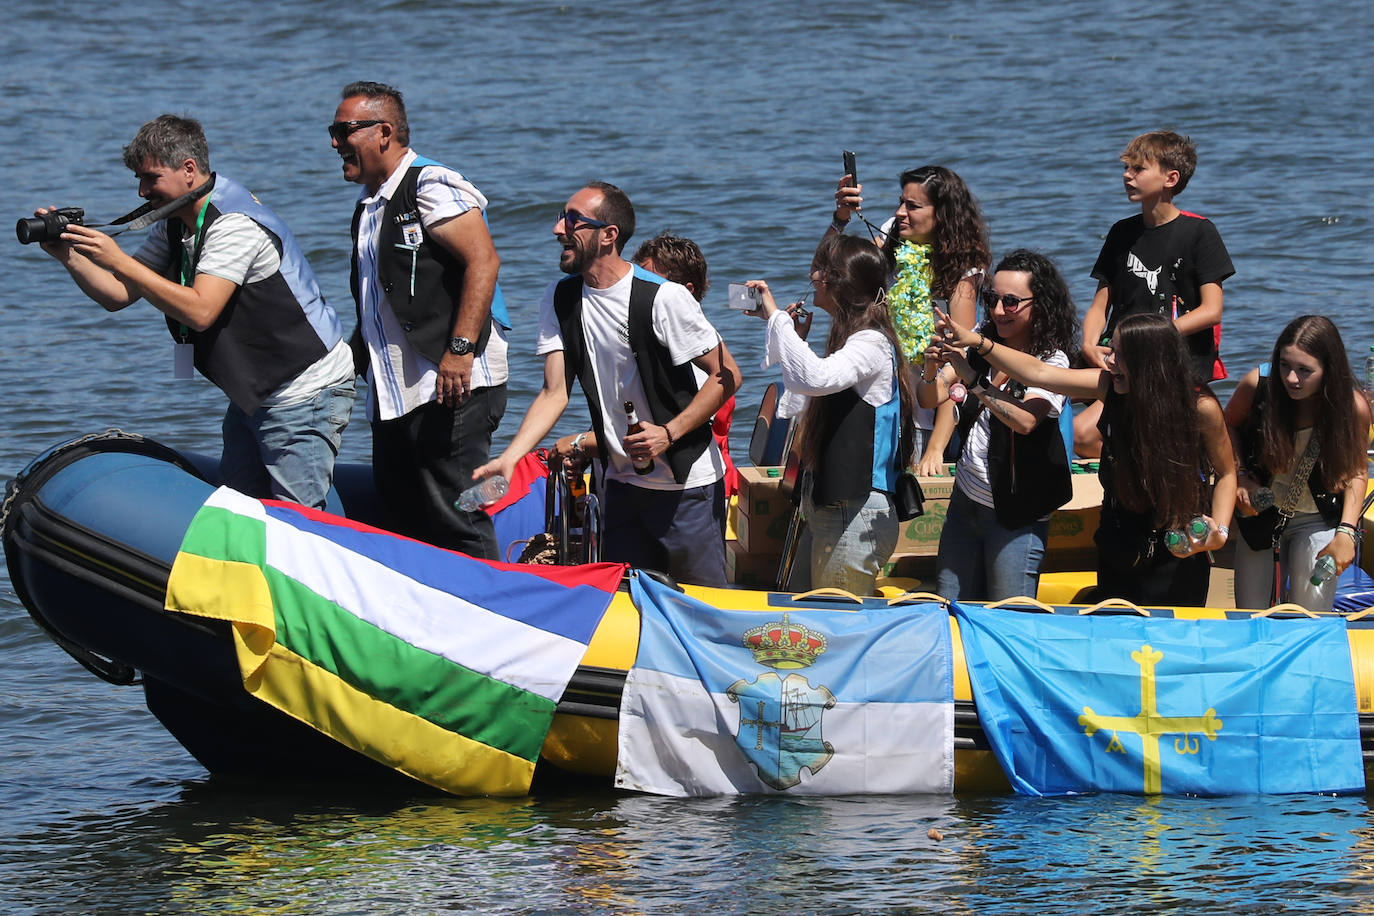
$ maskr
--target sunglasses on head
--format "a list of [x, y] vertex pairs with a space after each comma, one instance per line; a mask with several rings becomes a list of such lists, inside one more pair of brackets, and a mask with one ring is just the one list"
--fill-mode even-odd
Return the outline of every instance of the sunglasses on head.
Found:
[[582, 224], [594, 228], [603, 228], [609, 226], [608, 222], [603, 221], [588, 217], [573, 209], [565, 209], [559, 212], [557, 222], [563, 223], [568, 234], [575, 233]]
[[331, 138], [336, 141], [341, 141], [356, 131], [381, 124], [386, 123], [382, 120], [349, 120], [347, 121], [337, 121], [327, 125], [327, 130]]
[[1000, 295], [991, 289], [983, 289], [980, 293], [981, 300], [986, 310], [991, 313], [1000, 302], [1005, 314], [1010, 315], [1015, 314], [1024, 308], [1034, 298], [1033, 296], [1019, 297], [1009, 293]]

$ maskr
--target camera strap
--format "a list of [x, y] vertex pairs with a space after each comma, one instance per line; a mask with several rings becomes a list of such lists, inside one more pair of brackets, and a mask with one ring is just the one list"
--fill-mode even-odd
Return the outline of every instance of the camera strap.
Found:
[[[200, 186], [180, 197], [155, 209], [153, 203], [149, 202], [101, 227], [118, 227], [111, 229], [107, 229], [105, 234], [113, 236], [126, 231], [136, 231], [144, 229], [169, 216], [194, 201], [206, 195], [213, 187], [216, 174], [212, 172], [210, 178]], [[101, 224], [91, 224], [96, 227]]]

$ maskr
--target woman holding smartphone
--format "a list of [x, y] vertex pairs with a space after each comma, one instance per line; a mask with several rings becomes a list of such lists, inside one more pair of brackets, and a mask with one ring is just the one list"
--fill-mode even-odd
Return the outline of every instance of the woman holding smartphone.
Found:
[[[1050, 365], [944, 316], [936, 325], [950, 335], [937, 346], [952, 359], [965, 347], [1020, 382], [1077, 398], [1102, 399], [1105, 405], [1099, 426], [1104, 443], [1099, 472], [1104, 491], [1101, 521], [1095, 539], [1098, 549], [1097, 598], [1121, 597], [1143, 605], [1204, 606], [1211, 572], [1206, 553], [1225, 545], [1235, 504], [1237, 480], [1233, 452], [1220, 405], [1208, 388], [1193, 385], [1189, 356], [1182, 338], [1170, 320], [1152, 313], [1124, 318], [1113, 334], [1106, 370], [1064, 368]], [[1206, 535], [1183, 544], [1177, 555], [1166, 546], [1167, 532], [1183, 528], [1199, 514], [1206, 523]]]
[[798, 557], [809, 558], [810, 587], [838, 587], [859, 595], [874, 594], [877, 573], [896, 548], [898, 520], [893, 500], [897, 474], [911, 459], [911, 395], [906, 373], [899, 370], [897, 337], [888, 314], [886, 292], [887, 264], [880, 250], [866, 240], [834, 234], [822, 241], [813, 259], [811, 275], [815, 306], [831, 315], [831, 325], [824, 356], [817, 356], [798, 334], [797, 323], [810, 327], [796, 305], [780, 310], [765, 281], [749, 281], [763, 296], [757, 315], [767, 320], [765, 366], [779, 365], [787, 390], [779, 407], [780, 416], [804, 411], [801, 427], [802, 511], [808, 525], [798, 546]]
[[[926, 165], [902, 172], [899, 178], [900, 192], [895, 213], [871, 237], [881, 248], [888, 262], [888, 301], [903, 358], [913, 374], [922, 364], [934, 322], [932, 305], [944, 301], [947, 311], [966, 327], [975, 326], [977, 294], [991, 261], [987, 233], [977, 202], [962, 179], [954, 171], [940, 165]], [[954, 410], [947, 408], [917, 410], [915, 452], [919, 461], [918, 473], [928, 475], [943, 473], [945, 450], [955, 430]], [[862, 205], [861, 186], [847, 173], [836, 186], [834, 216], [828, 233], [843, 233]]]
[[[1063, 395], [1047, 388], [1022, 385], [979, 355], [929, 348], [917, 391], [919, 405], [930, 408], [947, 401], [957, 402], [963, 446], [939, 546], [936, 591], [948, 599], [996, 600], [1021, 595], [1035, 597], [1046, 547], [1049, 515], [1072, 497], [1069, 462], [1057, 418], [1068, 406]], [[1046, 256], [1022, 248], [999, 261], [990, 285], [981, 291], [987, 319], [978, 332], [1003, 347], [1044, 360], [1048, 366], [1066, 369], [1077, 333], [1076, 311], [1063, 277]]]

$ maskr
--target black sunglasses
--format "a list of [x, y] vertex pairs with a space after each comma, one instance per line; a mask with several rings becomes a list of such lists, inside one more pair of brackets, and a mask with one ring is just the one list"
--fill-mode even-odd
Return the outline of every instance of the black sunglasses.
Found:
[[327, 126], [328, 135], [337, 142], [342, 140], [359, 130], [385, 123], [383, 120], [349, 120], [347, 121], [336, 121]]
[[565, 209], [559, 212], [557, 222], [563, 222], [567, 234], [571, 234], [577, 231], [580, 225], [585, 225], [595, 228], [603, 228], [609, 226], [608, 222], [603, 221], [588, 217], [572, 209]]
[[1034, 297], [1019, 297], [1009, 293], [1000, 295], [991, 289], [984, 289], [979, 292], [981, 300], [985, 308], [990, 314], [1000, 302], [1006, 315], [1013, 315], [1023, 309]]

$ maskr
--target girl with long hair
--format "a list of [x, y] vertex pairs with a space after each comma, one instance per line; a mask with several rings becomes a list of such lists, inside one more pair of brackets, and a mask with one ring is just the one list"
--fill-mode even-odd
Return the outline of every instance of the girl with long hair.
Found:
[[1332, 609], [1336, 576], [1313, 576], [1320, 559], [1330, 557], [1338, 574], [1354, 562], [1367, 479], [1367, 444], [1370, 419], [1369, 403], [1357, 388], [1339, 331], [1325, 316], [1305, 315], [1291, 321], [1278, 336], [1269, 362], [1249, 372], [1239, 384], [1224, 411], [1240, 464], [1237, 506], [1242, 537], [1236, 542], [1235, 591], [1237, 607], [1260, 608], [1288, 600], [1315, 612]]
[[[963, 445], [939, 546], [936, 591], [946, 598], [997, 600], [1018, 595], [1035, 596], [1047, 540], [1049, 514], [1072, 496], [1068, 457], [1056, 417], [1067, 407], [1065, 397], [1048, 389], [1022, 385], [978, 355], [951, 351], [942, 359], [939, 347], [928, 348], [917, 392], [920, 405], [931, 408], [946, 400], [957, 400]], [[981, 292], [987, 319], [978, 332], [1001, 345], [1066, 370], [1077, 331], [1076, 312], [1068, 287], [1050, 259], [1038, 253], [1020, 248], [999, 261], [990, 285]]]
[[[1234, 458], [1221, 407], [1208, 388], [1194, 386], [1187, 349], [1172, 321], [1159, 315], [1141, 314], [1124, 318], [1113, 333], [1106, 369], [1070, 369], [1050, 365], [1027, 353], [1015, 350], [943, 316], [937, 325], [951, 336], [939, 346], [953, 357], [953, 347], [965, 347], [1024, 384], [1048, 389], [1074, 398], [1103, 399], [1104, 409], [1099, 426], [1104, 442], [1099, 472], [1105, 495], [1096, 540], [1098, 551], [1097, 598], [1121, 597], [1141, 604], [1200, 606], [1205, 603], [1211, 571], [1206, 553], [1225, 545], [1235, 504], [1236, 475]], [[1198, 515], [1206, 522], [1206, 533], [1169, 549], [1168, 532], [1183, 529]]]
[[830, 315], [831, 323], [824, 356], [815, 355], [799, 334], [796, 320], [809, 329], [809, 319], [801, 319], [796, 306], [779, 309], [765, 281], [748, 283], [763, 294], [758, 314], [767, 320], [765, 366], [779, 364], [787, 390], [778, 413], [792, 416], [805, 404], [801, 423], [802, 509], [807, 525], [797, 555], [809, 559], [810, 587], [839, 587], [859, 595], [874, 593], [877, 573], [895, 549], [898, 537], [898, 520], [893, 500], [898, 472], [910, 463], [912, 398], [905, 372], [899, 369], [897, 336], [886, 308], [886, 262], [880, 250], [864, 239], [834, 234], [823, 240], [813, 259], [811, 275], [815, 305]]
[[[978, 291], [991, 261], [987, 230], [977, 203], [964, 181], [953, 171], [940, 165], [926, 165], [900, 173], [900, 194], [894, 215], [873, 235], [873, 242], [881, 247], [888, 263], [888, 302], [904, 360], [913, 374], [921, 366], [933, 327], [932, 304], [942, 302], [957, 321], [971, 328], [975, 322]], [[914, 447], [921, 474], [932, 475], [944, 472], [944, 453], [955, 429], [954, 411], [948, 406], [937, 413], [933, 408], [916, 411], [917, 438]], [[854, 184], [851, 175], [845, 175], [836, 187], [834, 216], [828, 233], [843, 233], [851, 216], [862, 208], [861, 185]]]

